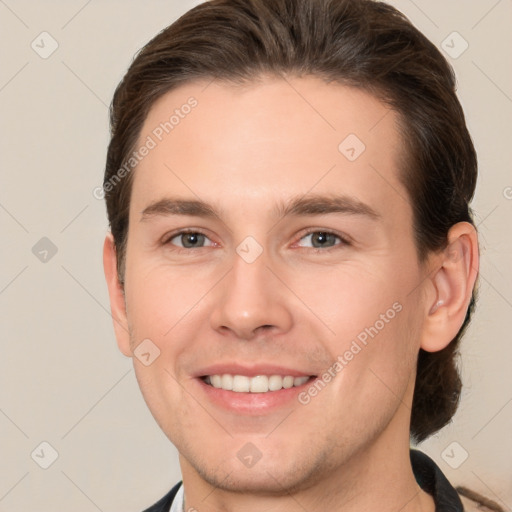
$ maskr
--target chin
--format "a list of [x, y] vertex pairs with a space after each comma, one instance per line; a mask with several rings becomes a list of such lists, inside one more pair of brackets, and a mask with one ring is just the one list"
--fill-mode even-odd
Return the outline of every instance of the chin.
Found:
[[202, 479], [214, 487], [232, 493], [274, 496], [287, 496], [291, 493], [304, 490], [313, 485], [322, 479], [322, 475], [326, 468], [325, 463], [325, 456], [318, 456], [318, 460], [306, 459], [304, 451], [301, 458], [295, 458], [287, 456], [278, 456], [268, 457], [266, 461], [264, 456], [250, 467], [244, 466], [243, 459], [244, 451], [239, 459], [236, 453], [225, 456], [223, 461], [215, 460], [206, 460], [202, 458], [187, 458], [189, 462]]
[[287, 470], [280, 470], [274, 467], [272, 472], [263, 466], [259, 468], [254, 467], [249, 469], [237, 467], [233, 469], [226, 477], [223, 471], [221, 475], [218, 472], [210, 473], [198, 468], [203, 479], [216, 488], [233, 493], [272, 496], [287, 496], [295, 489], [304, 489], [303, 478], [296, 472], [291, 472]]

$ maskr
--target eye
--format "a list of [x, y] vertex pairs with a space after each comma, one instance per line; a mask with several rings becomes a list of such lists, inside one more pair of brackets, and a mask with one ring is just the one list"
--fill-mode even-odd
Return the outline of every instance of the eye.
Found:
[[[301, 237], [298, 245], [301, 247], [308, 247], [308, 245], [302, 242], [309, 239], [311, 245], [309, 247], [316, 251], [324, 252], [337, 246], [343, 246], [350, 245], [350, 242], [342, 236], [335, 233], [323, 230], [316, 230], [305, 234]], [[182, 249], [196, 249], [215, 245], [204, 233], [194, 230], [183, 230], [173, 234], [162, 244], [175, 246]]]
[[[318, 231], [311, 231], [305, 235], [301, 237], [300, 241], [309, 239], [312, 245], [311, 247], [317, 250], [325, 248], [328, 249], [332, 248], [338, 245], [349, 245], [348, 241], [339, 235], [328, 231], [316, 230]], [[299, 246], [306, 247], [303, 245], [299, 241]], [[336, 243], [336, 239], [340, 241], [340, 243]]]
[[[174, 234], [164, 242], [165, 245], [170, 244], [184, 249], [188, 249], [201, 248], [207, 246], [212, 246], [213, 244], [206, 235], [198, 231], [189, 230], [185, 230]], [[210, 243], [205, 245], [205, 241], [209, 241]]]

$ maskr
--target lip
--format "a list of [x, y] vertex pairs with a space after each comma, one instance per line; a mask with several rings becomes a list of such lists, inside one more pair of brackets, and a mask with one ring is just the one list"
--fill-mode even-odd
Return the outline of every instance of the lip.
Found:
[[[317, 376], [307, 370], [303, 371], [270, 364], [260, 364], [251, 366], [236, 364], [217, 364], [200, 369], [195, 375], [194, 379], [200, 391], [211, 404], [224, 410], [238, 415], [251, 416], [261, 416], [283, 408], [298, 405], [297, 395], [313, 383]], [[238, 392], [228, 391], [209, 385], [201, 378], [208, 375], [223, 375], [221, 374], [242, 375], [253, 377], [259, 375], [275, 375], [299, 377], [304, 376], [312, 377], [300, 386], [264, 393]]]
[[315, 378], [313, 377], [308, 381], [300, 386], [264, 393], [238, 392], [229, 391], [214, 387], [207, 384], [199, 377], [194, 379], [201, 391], [206, 397], [208, 401], [218, 407], [238, 415], [253, 416], [260, 416], [291, 405], [298, 406], [297, 395], [314, 382]]
[[200, 369], [192, 375], [197, 378], [206, 376], [227, 374], [236, 375], [242, 375], [250, 377], [261, 375], [271, 376], [274, 375], [299, 377], [304, 376], [310, 376], [317, 375], [309, 370], [303, 370], [289, 368], [272, 364], [267, 364], [261, 363], [253, 365], [242, 365], [234, 363], [218, 363], [220, 364], [211, 365]]

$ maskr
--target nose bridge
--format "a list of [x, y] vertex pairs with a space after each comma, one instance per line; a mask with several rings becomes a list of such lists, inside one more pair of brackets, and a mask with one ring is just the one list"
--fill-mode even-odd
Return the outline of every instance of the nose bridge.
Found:
[[279, 282], [268, 267], [272, 265], [269, 255], [257, 241], [251, 237], [247, 237], [236, 249], [232, 262], [232, 267], [218, 289], [211, 320], [213, 328], [219, 330], [229, 329], [235, 333], [237, 337], [248, 339], [254, 336], [259, 327], [270, 326], [277, 330], [288, 330], [291, 323], [291, 316], [286, 304]]

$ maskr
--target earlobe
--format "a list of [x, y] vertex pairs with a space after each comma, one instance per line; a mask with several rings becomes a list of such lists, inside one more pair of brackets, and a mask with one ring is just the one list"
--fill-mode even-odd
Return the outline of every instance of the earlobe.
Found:
[[117, 344], [121, 352], [128, 357], [132, 357], [132, 352], [130, 347], [130, 343], [125, 300], [123, 289], [118, 277], [117, 268], [116, 250], [113, 235], [109, 232], [106, 236], [103, 249], [103, 263], [105, 276], [110, 300], [111, 312]]
[[479, 259], [477, 234], [473, 225], [467, 222], [462, 222], [453, 225], [448, 234], [448, 245], [441, 255], [439, 266], [429, 279], [434, 288], [433, 299], [428, 306], [428, 312], [424, 323], [420, 347], [427, 352], [435, 352], [443, 349], [455, 338], [463, 323], [468, 309], [478, 272]]

